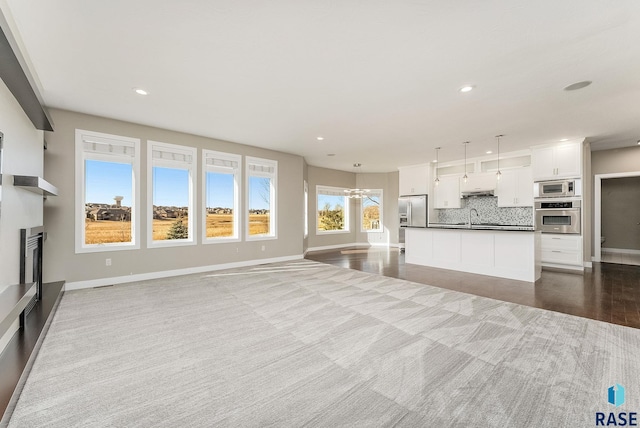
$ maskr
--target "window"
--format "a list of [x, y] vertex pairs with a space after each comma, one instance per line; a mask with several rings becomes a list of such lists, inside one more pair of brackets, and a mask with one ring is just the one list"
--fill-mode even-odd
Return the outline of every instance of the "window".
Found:
[[148, 180], [149, 222], [147, 227], [148, 233], [149, 246], [160, 246], [189, 245], [194, 243], [194, 217], [193, 202], [194, 187], [193, 179], [197, 153], [195, 148], [149, 141], [148, 146]]
[[340, 233], [349, 231], [349, 199], [345, 194], [344, 189], [322, 186], [317, 186], [317, 234], [332, 233]]
[[241, 164], [241, 155], [231, 154], [207, 150], [203, 150], [204, 193], [203, 242], [208, 243], [235, 241], [239, 240], [239, 221], [238, 198]]
[[360, 199], [361, 203], [361, 230], [364, 232], [383, 232], [382, 217], [383, 208], [382, 203], [383, 200], [381, 188], [376, 190], [371, 190]]
[[247, 239], [272, 239], [276, 237], [276, 215], [277, 161], [250, 157], [246, 157], [247, 185]]
[[136, 139], [76, 129], [76, 213], [75, 249], [76, 253], [130, 249], [140, 249], [140, 226], [138, 210], [139, 200], [140, 140]]

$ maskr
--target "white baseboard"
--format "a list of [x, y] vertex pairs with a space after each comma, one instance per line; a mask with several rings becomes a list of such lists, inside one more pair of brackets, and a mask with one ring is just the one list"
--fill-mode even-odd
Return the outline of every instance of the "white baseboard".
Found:
[[65, 290], [68, 291], [105, 286], [120, 284], [139, 281], [162, 278], [213, 271], [235, 268], [259, 265], [261, 264], [283, 262], [303, 259], [303, 255], [297, 255], [293, 256], [287, 256], [271, 258], [250, 260], [246, 261], [220, 264], [171, 270], [145, 273], [123, 276], [72, 282], [65, 283]]
[[602, 247], [601, 250], [602, 253], [624, 254], [636, 255], [640, 255], [640, 250], [630, 249], [607, 248], [606, 248]]
[[592, 268], [593, 266], [592, 262], [585, 261], [584, 263], [584, 267], [588, 268]]

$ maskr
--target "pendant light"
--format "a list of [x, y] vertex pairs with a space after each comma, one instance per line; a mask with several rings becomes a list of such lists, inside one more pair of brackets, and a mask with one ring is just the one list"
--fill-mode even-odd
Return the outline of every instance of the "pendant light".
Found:
[[501, 134], [496, 136], [497, 142], [497, 166], [496, 179], [499, 180], [500, 180], [502, 174], [501, 173], [499, 164], [500, 158], [500, 138], [504, 136], [504, 135]]
[[[346, 189], [344, 190], [345, 194], [348, 198], [357, 199], [361, 199], [367, 195], [371, 191], [368, 189], [362, 189], [355, 187], [357, 188]], [[360, 168], [362, 164], [357, 162], [353, 164], [354, 172], [356, 176], [361, 172]]]
[[440, 180], [439, 179], [438, 175], [439, 159], [439, 151], [441, 148], [442, 147], [437, 147], [435, 148], [436, 152], [436, 168], [435, 166], [436, 173], [436, 177], [434, 181], [436, 186], [439, 185]]
[[469, 143], [469, 141], [467, 141], [462, 143], [464, 146], [464, 174], [463, 179], [464, 183], [467, 183], [468, 179], [467, 172], [467, 146]]

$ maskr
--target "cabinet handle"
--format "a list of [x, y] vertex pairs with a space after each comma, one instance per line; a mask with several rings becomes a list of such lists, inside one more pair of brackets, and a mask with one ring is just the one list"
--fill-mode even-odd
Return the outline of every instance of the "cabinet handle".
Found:
[[555, 240], [559, 240], [562, 238], [557, 237], [553, 237], [551, 239]]
[[552, 250], [552, 252], [557, 253], [561, 253], [561, 251], [557, 250]]

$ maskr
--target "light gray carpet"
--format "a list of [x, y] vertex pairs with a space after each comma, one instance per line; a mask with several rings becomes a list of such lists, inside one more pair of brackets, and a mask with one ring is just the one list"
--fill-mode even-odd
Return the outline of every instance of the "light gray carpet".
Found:
[[292, 426], [361, 427], [393, 426], [412, 427], [551, 427], [595, 425], [595, 412], [617, 410], [607, 403], [606, 389], [617, 382], [627, 388], [627, 402], [616, 411], [640, 411], [640, 330], [595, 321], [303, 260], [296, 262], [269, 265], [71, 292], [65, 294], [11, 419], [10, 427], [196, 427], [205, 426], [238, 427]]

